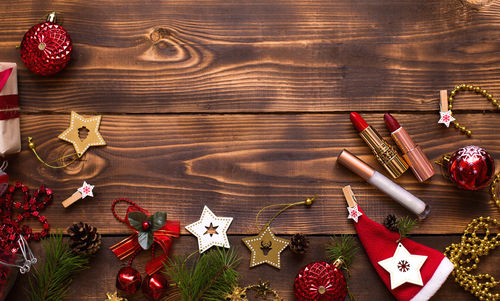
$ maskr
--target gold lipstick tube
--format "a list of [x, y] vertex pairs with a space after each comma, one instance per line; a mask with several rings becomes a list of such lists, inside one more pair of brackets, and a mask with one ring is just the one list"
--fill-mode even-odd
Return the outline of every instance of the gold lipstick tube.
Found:
[[400, 156], [394, 148], [390, 145], [370, 126], [369, 126], [359, 133], [362, 138], [368, 145], [379, 162], [389, 173], [393, 178], [397, 178], [401, 176], [409, 167], [405, 160]]

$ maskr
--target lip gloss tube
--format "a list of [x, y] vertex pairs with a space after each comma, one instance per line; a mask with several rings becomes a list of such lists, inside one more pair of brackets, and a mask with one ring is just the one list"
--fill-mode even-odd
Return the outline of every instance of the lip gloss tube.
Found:
[[339, 163], [346, 167], [386, 194], [403, 206], [417, 215], [421, 219], [425, 219], [430, 212], [430, 208], [428, 205], [418, 198], [374, 169], [354, 155], [344, 149], [340, 154], [337, 159]]

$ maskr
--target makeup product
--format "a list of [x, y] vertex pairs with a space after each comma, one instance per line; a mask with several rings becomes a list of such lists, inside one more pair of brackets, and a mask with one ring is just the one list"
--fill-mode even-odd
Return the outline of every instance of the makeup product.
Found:
[[421, 219], [425, 219], [430, 211], [430, 207], [421, 200], [403, 188], [372, 168], [364, 162], [348, 151], [344, 149], [340, 154], [337, 159], [338, 162], [346, 167], [386, 194], [406, 208], [416, 214]]
[[422, 182], [432, 177], [435, 173], [432, 165], [419, 146], [415, 144], [409, 135], [406, 131], [391, 114], [387, 113], [384, 116], [384, 120], [387, 127], [390, 132], [393, 139], [403, 153], [403, 157], [407, 162], [418, 180]]
[[370, 126], [366, 122], [357, 112], [351, 112], [350, 117], [351, 121], [359, 132], [359, 134], [368, 145], [379, 162], [390, 174], [393, 178], [397, 178], [403, 174], [408, 169], [408, 165], [404, 159], [400, 156], [394, 148], [390, 145]]

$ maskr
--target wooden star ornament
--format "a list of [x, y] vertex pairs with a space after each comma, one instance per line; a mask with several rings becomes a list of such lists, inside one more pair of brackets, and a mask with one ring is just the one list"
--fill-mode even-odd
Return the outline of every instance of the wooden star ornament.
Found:
[[217, 246], [227, 248], [231, 248], [227, 236], [227, 231], [233, 219], [232, 217], [218, 217], [205, 205], [202, 214], [199, 220], [185, 227], [190, 232], [197, 237], [200, 253], [202, 253], [209, 249], [213, 246]]
[[277, 238], [272, 232], [269, 226], [268, 226], [263, 230], [256, 236], [242, 239], [246, 246], [250, 249], [251, 253], [250, 267], [252, 267], [265, 263], [277, 268], [280, 269], [280, 255], [283, 250], [289, 245], [290, 241], [285, 239]]
[[[102, 137], [98, 130], [100, 125], [101, 119], [101, 115], [86, 118], [72, 111], [71, 116], [70, 126], [62, 133], [57, 137], [60, 139], [72, 143], [75, 149], [77, 156], [80, 157], [84, 154], [89, 147], [94, 146], [106, 145], [106, 143]], [[88, 133], [86, 137], [81, 137], [79, 132], [83, 130], [83, 131], [87, 130]]]

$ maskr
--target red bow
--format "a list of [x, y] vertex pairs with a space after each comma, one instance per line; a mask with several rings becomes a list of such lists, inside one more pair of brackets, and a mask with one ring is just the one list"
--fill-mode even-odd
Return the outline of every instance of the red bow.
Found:
[[[138, 206], [134, 203], [128, 200], [120, 199], [114, 202], [112, 206], [112, 211], [116, 218], [125, 224], [134, 231], [134, 233], [120, 242], [110, 247], [113, 253], [121, 260], [139, 252], [143, 248], [139, 245], [138, 238], [138, 231], [129, 224], [128, 217], [129, 212], [140, 211], [148, 216], [152, 215], [148, 211]], [[152, 259], [146, 266], [146, 274], [151, 275], [161, 269], [168, 258], [168, 254], [172, 243], [172, 238], [179, 237], [180, 231], [180, 223], [177, 221], [173, 221], [167, 220], [163, 227], [153, 233], [153, 241], [159, 245], [162, 248], [163, 254]], [[114, 211], [115, 204], [121, 201], [131, 204], [127, 209], [126, 220], [119, 218]], [[154, 256], [154, 245], [152, 251]]]

